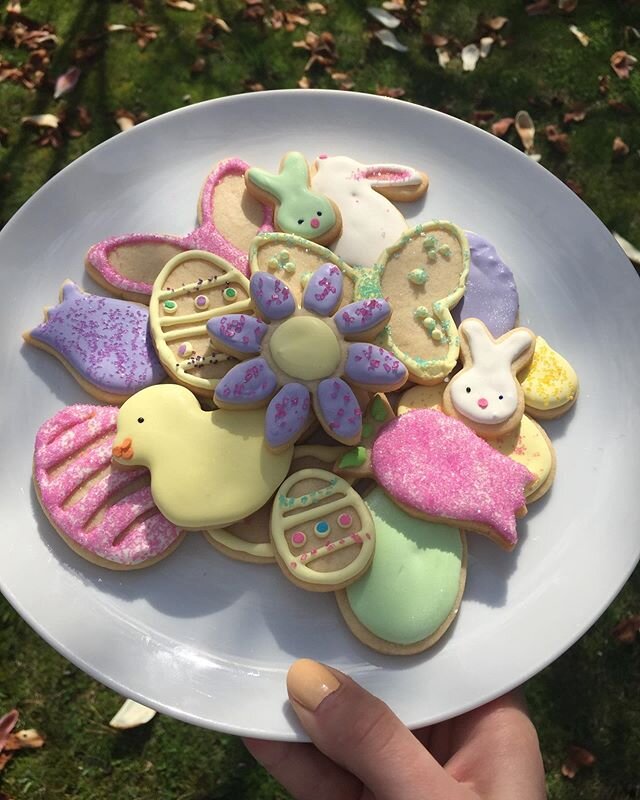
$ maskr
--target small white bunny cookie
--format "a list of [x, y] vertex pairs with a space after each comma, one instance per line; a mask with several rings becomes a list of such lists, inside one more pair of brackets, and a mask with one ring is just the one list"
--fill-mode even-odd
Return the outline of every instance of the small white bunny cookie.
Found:
[[535, 336], [529, 329], [521, 327], [509, 332], [496, 340], [481, 321], [475, 318], [464, 320], [459, 329], [463, 367], [449, 382], [443, 397], [443, 409], [449, 415], [459, 419], [485, 438], [500, 437], [518, 426], [524, 412], [524, 394], [515, 374], [531, 361], [535, 346]]

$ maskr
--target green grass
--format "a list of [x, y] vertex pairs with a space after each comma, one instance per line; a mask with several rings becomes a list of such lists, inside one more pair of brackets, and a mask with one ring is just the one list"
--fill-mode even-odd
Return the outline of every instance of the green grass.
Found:
[[[91, 61], [82, 64], [83, 74], [74, 92], [54, 102], [50, 83], [33, 92], [8, 82], [0, 83], [0, 126], [8, 129], [8, 143], [0, 149], [0, 222], [7, 220], [46, 180], [78, 156], [118, 131], [113, 114], [119, 108], [154, 116], [186, 103], [245, 91], [249, 84], [259, 82], [266, 88], [296, 88], [309, 54], [290, 45], [308, 31], [334, 33], [338, 59], [331, 71], [348, 72], [356, 91], [375, 92], [378, 86], [403, 87], [407, 100], [438, 108], [467, 120], [478, 110], [493, 110], [496, 121], [526, 107], [535, 119], [543, 164], [558, 176], [582, 186], [582, 198], [608, 226], [640, 246], [640, 123], [640, 65], [626, 82], [617, 78], [608, 64], [613, 50], [624, 49], [640, 57], [640, 44], [624, 26], [638, 25], [638, 3], [583, 0], [569, 19], [556, 13], [529, 18], [516, 0], [432, 1], [395, 33], [410, 49], [402, 55], [385, 48], [370, 34], [377, 26], [365, 15], [365, 2], [326, 0], [326, 17], [298, 9], [312, 24], [288, 33], [243, 18], [244, 2], [203, 0], [194, 14], [171, 10], [160, 0], [147, 0], [145, 23], [161, 26], [157, 39], [140, 52], [131, 34], [118, 31], [95, 41], [104, 45]], [[0, 776], [0, 790], [12, 797], [84, 800], [162, 798], [197, 800], [238, 799], [270, 800], [287, 797], [247, 755], [238, 739], [193, 728], [164, 717], [128, 734], [112, 731], [106, 724], [122, 701], [57, 655], [0, 598], [0, 711], [18, 706], [24, 726], [37, 728], [48, 737], [43, 750], [19, 753]], [[610, 634], [617, 620], [640, 610], [640, 572], [636, 572], [619, 597], [596, 626], [566, 654], [527, 685], [531, 711], [539, 729], [552, 800], [638, 800], [640, 796], [640, 702], [640, 644], [621, 645]], [[32, 18], [53, 23], [60, 41], [52, 53], [51, 77], [66, 71], [84, 37], [103, 34], [107, 23], [131, 24], [139, 19], [130, 3], [82, 0], [23, 0], [24, 11]], [[476, 37], [479, 15], [510, 17], [502, 33], [510, 42], [503, 48], [496, 45], [474, 73], [463, 73], [458, 62], [440, 69], [433, 48], [423, 45], [424, 32], [442, 33], [466, 43]], [[59, 149], [35, 146], [36, 132], [19, 124], [23, 116], [67, 110], [71, 118], [80, 103], [92, 114], [93, 126], [79, 138], [66, 138]], [[595, 753], [598, 762], [571, 781], [561, 776], [560, 767], [570, 744], [578, 744]], [[216, 32], [214, 50], [204, 52], [195, 43], [205, 12], [224, 18], [233, 33]], [[564, 156], [545, 141], [544, 126], [554, 124], [569, 133], [570, 151]], [[336, 88], [338, 83], [316, 66], [308, 75], [313, 87]], [[577, 103], [588, 111], [584, 122], [563, 125], [563, 114]], [[613, 137], [622, 136], [632, 152], [622, 161], [612, 159]], [[28, 53], [0, 44], [0, 55], [15, 64], [25, 60]], [[589, 47], [583, 49], [567, 29], [572, 22], [592, 38]], [[189, 68], [200, 55], [206, 59], [203, 72], [193, 75]], [[609, 94], [599, 93], [600, 75], [609, 76]], [[295, 3], [279, 2], [265, 8], [295, 9]], [[608, 102], [621, 103], [627, 110], [619, 111]], [[519, 144], [512, 129], [507, 140]]]

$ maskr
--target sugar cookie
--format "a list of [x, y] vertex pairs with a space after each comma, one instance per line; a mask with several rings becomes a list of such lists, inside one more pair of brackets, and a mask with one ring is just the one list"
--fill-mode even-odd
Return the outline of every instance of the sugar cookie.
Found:
[[92, 563], [114, 569], [126, 570], [146, 567], [166, 557], [181, 543], [184, 533], [162, 516], [154, 503], [149, 486], [150, 478], [145, 469], [124, 470], [112, 465], [111, 452], [116, 430], [117, 408], [105, 406], [75, 405], [63, 409], [41, 426], [36, 435], [33, 478], [39, 501], [52, 526], [75, 552]]
[[373, 519], [376, 533], [376, 546], [371, 566], [363, 576], [336, 595], [339, 608], [348, 626], [360, 641], [379, 652], [392, 655], [409, 655], [421, 652], [435, 644], [449, 628], [457, 614], [464, 590], [466, 575], [466, 541], [463, 533], [447, 526], [429, 522], [410, 516], [400, 508], [380, 489], [376, 488], [363, 499]]
[[92, 396], [107, 403], [120, 404], [137, 391], [166, 379], [166, 374], [156, 355], [149, 327], [149, 312], [147, 307], [139, 304], [85, 293], [69, 279], [61, 287], [59, 305], [45, 309], [43, 323], [23, 335], [24, 340], [58, 358], [79, 384]]
[[244, 519], [265, 504], [286, 476], [293, 454], [293, 447], [276, 455], [264, 446], [264, 411], [235, 412], [221, 411], [206, 412], [201, 409], [195, 396], [186, 388], [172, 384], [164, 384], [143, 390], [127, 400], [120, 410], [117, 422], [117, 441], [113, 448], [114, 459], [123, 464], [147, 466], [151, 473], [151, 490], [156, 503], [163, 514], [181, 528], [190, 529], [217, 528]]
[[518, 378], [522, 385], [526, 410], [532, 416], [542, 419], [553, 419], [563, 414], [572, 407], [578, 396], [578, 379], [574, 369], [565, 358], [550, 347], [544, 338], [537, 336], [535, 346], [535, 350], [531, 364], [519, 373]]
[[345, 480], [329, 472], [319, 469], [305, 469], [291, 475], [281, 486], [274, 501], [271, 522], [271, 536], [278, 563], [286, 577], [301, 588], [313, 591], [336, 591], [357, 579], [368, 567], [374, 552], [375, 534], [372, 519], [362, 499]]

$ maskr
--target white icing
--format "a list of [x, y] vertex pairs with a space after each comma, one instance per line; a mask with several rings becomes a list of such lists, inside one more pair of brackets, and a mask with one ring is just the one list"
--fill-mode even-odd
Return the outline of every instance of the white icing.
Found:
[[407, 229], [407, 223], [400, 211], [387, 199], [375, 190], [374, 186], [399, 186], [414, 185], [414, 177], [409, 184], [407, 179], [402, 177], [394, 181], [384, 182], [362, 177], [362, 171], [388, 169], [409, 171], [419, 179], [413, 168], [392, 164], [366, 165], [344, 156], [318, 158], [315, 163], [316, 171], [312, 178], [312, 189], [332, 199], [339, 208], [342, 218], [342, 232], [332, 250], [350, 265], [370, 267], [376, 262], [385, 248], [394, 244]]
[[520, 393], [518, 383], [512, 372], [512, 365], [531, 345], [533, 340], [532, 334], [526, 329], [517, 329], [501, 342], [495, 341], [478, 320], [470, 319], [462, 323], [460, 330], [467, 340], [472, 360], [472, 366], [463, 370], [450, 382], [450, 400], [457, 412], [475, 422], [485, 424], [500, 424], [509, 419], [517, 410]]

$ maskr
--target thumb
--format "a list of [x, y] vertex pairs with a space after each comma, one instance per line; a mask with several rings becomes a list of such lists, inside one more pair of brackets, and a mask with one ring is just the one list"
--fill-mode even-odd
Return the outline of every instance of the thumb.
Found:
[[332, 760], [359, 778], [378, 800], [416, 800], [423, 797], [433, 800], [465, 800], [473, 796], [452, 778], [383, 702], [366, 691], [343, 673], [311, 660], [303, 659], [292, 664], [287, 677], [287, 686], [291, 703], [303, 726], [317, 748]]

